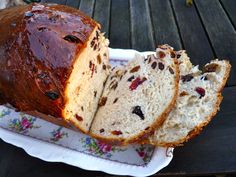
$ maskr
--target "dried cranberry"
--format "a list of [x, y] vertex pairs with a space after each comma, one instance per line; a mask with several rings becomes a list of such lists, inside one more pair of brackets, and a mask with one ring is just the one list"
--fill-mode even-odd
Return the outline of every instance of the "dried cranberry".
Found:
[[158, 64], [158, 68], [161, 70], [165, 69], [164, 68], [164, 64], [160, 62]]
[[205, 89], [204, 89], [200, 87], [196, 87], [195, 91], [200, 95], [200, 99], [201, 98], [205, 96]]
[[78, 121], [83, 121], [83, 118], [77, 114], [75, 116]]
[[127, 81], [131, 82], [134, 78], [134, 76], [131, 76]]
[[107, 98], [108, 97], [103, 97], [100, 99], [99, 106], [104, 106], [106, 104]]
[[102, 127], [102, 129], [100, 129], [100, 133], [103, 133], [105, 131]]
[[157, 65], [157, 62], [153, 62], [151, 66], [153, 70], [154, 69], [155, 69]]
[[190, 74], [188, 74], [184, 76], [181, 76], [181, 80], [184, 82], [188, 82], [192, 80], [193, 78], [194, 77]]
[[163, 58], [167, 55], [162, 51], [159, 51], [158, 54], [159, 54], [159, 58]]
[[138, 115], [141, 119], [142, 120], [146, 119], [144, 117], [144, 115], [142, 111], [140, 106], [136, 106], [134, 107], [133, 108], [132, 113]]
[[76, 43], [83, 43], [79, 38], [73, 35], [66, 35], [63, 39], [69, 42]]
[[119, 135], [124, 134], [122, 132], [118, 130], [115, 130], [111, 132], [113, 135]]
[[131, 85], [129, 87], [132, 92], [134, 90], [145, 81], [147, 80], [145, 77], [141, 79], [142, 78], [138, 77], [136, 79], [132, 81]]
[[130, 74], [131, 73], [137, 72], [140, 68], [140, 66], [136, 66], [130, 70]]
[[170, 66], [169, 68], [169, 72], [172, 74], [174, 74], [174, 72], [172, 68]]

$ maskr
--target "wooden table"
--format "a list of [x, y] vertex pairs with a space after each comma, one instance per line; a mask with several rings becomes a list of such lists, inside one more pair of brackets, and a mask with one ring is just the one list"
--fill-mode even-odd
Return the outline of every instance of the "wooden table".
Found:
[[[79, 0], [45, 0], [48, 2], [55, 2], [72, 6], [81, 10], [102, 24], [102, 30], [106, 32], [106, 36], [110, 39], [110, 47], [117, 48], [132, 48], [141, 51], [154, 50], [157, 45], [167, 43], [178, 49], [186, 49], [193, 63], [201, 66], [210, 60], [217, 57], [222, 59], [226, 58], [231, 61], [232, 67], [231, 75], [226, 87], [223, 92], [224, 99], [220, 111], [207, 128], [197, 137], [182, 147], [176, 148], [174, 154], [174, 158], [168, 167], [160, 171], [157, 175], [200, 175], [236, 173], [236, 33], [235, 29], [236, 23], [236, 0], [196, 0], [192, 7], [187, 7], [184, 0], [151, 0], [147, 1], [143, 0]], [[48, 177], [54, 176], [58, 177], [89, 176], [103, 176], [105, 173], [97, 172], [90, 172], [86, 171], [60, 163], [48, 163], [29, 156], [22, 150], [13, 146], [0, 141], [0, 177], [7, 177], [26, 176], [33, 177]]]

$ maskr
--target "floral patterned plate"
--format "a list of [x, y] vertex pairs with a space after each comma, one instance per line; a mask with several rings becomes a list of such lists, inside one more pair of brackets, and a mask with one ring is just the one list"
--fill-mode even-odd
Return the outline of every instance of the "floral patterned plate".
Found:
[[[148, 145], [130, 145], [126, 147], [111, 146], [103, 143], [88, 136], [53, 124], [32, 116], [17, 112], [4, 106], [0, 106], [0, 138], [7, 142], [24, 149], [29, 155], [51, 162], [62, 162], [88, 170], [102, 171], [107, 173], [119, 175], [144, 176], [152, 175], [169, 164], [173, 156], [173, 148], [161, 148]], [[114, 49], [110, 49], [110, 60], [113, 65], [122, 65], [126, 64], [128, 60], [134, 58], [136, 51], [132, 50]], [[152, 52], [142, 52], [141, 54], [146, 56]]]

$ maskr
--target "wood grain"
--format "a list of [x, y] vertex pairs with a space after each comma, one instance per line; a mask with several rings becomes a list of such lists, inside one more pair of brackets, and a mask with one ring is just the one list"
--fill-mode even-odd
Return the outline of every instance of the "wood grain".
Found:
[[184, 0], [180, 1], [176, 1], [174, 0], [172, 1], [174, 12], [175, 12], [177, 21], [181, 35], [183, 43], [184, 49], [186, 49], [189, 56], [193, 64], [197, 65], [198, 64], [201, 66], [205, 65], [207, 61], [209, 61], [214, 58], [214, 55], [210, 44], [208, 40], [207, 35], [201, 22], [194, 6], [189, 7], [185, 5], [185, 1]]
[[231, 75], [228, 82], [228, 85], [236, 85], [236, 52], [236, 32], [225, 12], [218, 0], [199, 0], [195, 2], [198, 10], [204, 25], [209, 36], [213, 47], [218, 58], [222, 59], [225, 58], [231, 61], [232, 67]]
[[132, 48], [133, 48], [139, 51], [144, 51], [153, 50], [155, 49], [154, 44], [153, 33], [152, 24], [151, 22], [149, 8], [147, 0], [138, 1], [134, 0], [130, 0], [130, 4], [131, 22], [131, 40]]
[[109, 33], [110, 19], [110, 6], [111, 0], [97, 0], [95, 4], [94, 13], [94, 14], [93, 18], [100, 23], [102, 28], [101, 29], [102, 32], [105, 32], [105, 36], [108, 37], [109, 37]]
[[162, 44], [168, 44], [172, 46], [177, 50], [180, 50], [182, 47], [181, 41], [175, 21], [174, 14], [173, 16], [171, 5], [169, 1], [157, 0], [149, 0], [149, 4], [153, 26], [154, 35], [155, 39], [155, 46]]
[[131, 41], [130, 20], [129, 1], [125, 0], [113, 0], [111, 4], [111, 16], [110, 33], [109, 37], [110, 41], [110, 47], [117, 48], [131, 48]]

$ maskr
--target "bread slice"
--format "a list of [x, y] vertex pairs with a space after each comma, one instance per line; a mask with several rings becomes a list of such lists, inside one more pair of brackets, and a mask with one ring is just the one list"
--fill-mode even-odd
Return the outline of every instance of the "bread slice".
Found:
[[[78, 55], [74, 64], [72, 72], [68, 80], [68, 83], [65, 90], [65, 94], [67, 98], [68, 98], [63, 111], [63, 115], [74, 127], [78, 128], [83, 132], [88, 133], [90, 127], [98, 106], [99, 99], [102, 93], [104, 86], [104, 84], [109, 74], [109, 62], [108, 45], [108, 41], [98, 29], [96, 29], [89, 38], [87, 47]], [[97, 48], [94, 46], [97, 45]]]
[[137, 141], [139, 139], [150, 134], [154, 129], [161, 125], [172, 108], [175, 103], [178, 91], [179, 73], [178, 63], [172, 48], [166, 45], [163, 45], [156, 49], [156, 55], [150, 55], [145, 59], [144, 57], [137, 53], [134, 59], [127, 64], [124, 68], [117, 68], [113, 69], [112, 73], [108, 78], [100, 102], [100, 106], [93, 121], [90, 131], [90, 133], [93, 137], [101, 139], [105, 141], [120, 144], [125, 144]]
[[221, 92], [226, 83], [230, 70], [231, 66], [228, 61], [224, 60], [214, 60], [204, 66], [203, 73], [198, 69], [198, 66], [193, 67], [185, 51], [177, 52], [178, 59], [180, 66], [180, 72], [181, 78], [179, 84], [179, 95], [175, 107], [171, 112], [161, 127], [160, 127], [155, 131], [153, 136], [149, 137], [149, 143], [159, 146], [173, 146], [171, 147], [178, 146], [187, 141], [192, 137], [200, 133], [203, 127], [207, 125], [219, 109], [219, 106], [223, 98]]

